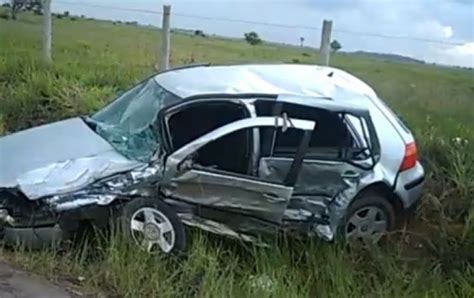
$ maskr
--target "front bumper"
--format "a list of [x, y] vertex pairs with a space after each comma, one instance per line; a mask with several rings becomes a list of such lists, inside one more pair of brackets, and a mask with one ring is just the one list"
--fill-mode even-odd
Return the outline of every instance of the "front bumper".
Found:
[[63, 233], [61, 229], [58, 225], [47, 227], [21, 228], [4, 227], [4, 240], [6, 244], [13, 245], [19, 245], [26, 248], [33, 249], [40, 249], [56, 247], [58, 246], [63, 238]]

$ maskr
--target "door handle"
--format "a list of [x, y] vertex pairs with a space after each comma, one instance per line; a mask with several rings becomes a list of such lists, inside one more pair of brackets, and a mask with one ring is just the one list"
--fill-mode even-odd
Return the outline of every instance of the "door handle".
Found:
[[340, 176], [344, 179], [358, 179], [360, 177], [360, 173], [359, 173], [352, 171], [347, 171], [345, 172]]

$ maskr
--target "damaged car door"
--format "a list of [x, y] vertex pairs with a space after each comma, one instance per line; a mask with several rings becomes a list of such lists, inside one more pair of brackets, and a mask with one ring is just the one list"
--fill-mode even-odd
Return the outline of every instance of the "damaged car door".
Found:
[[[289, 200], [292, 195], [294, 185], [298, 175], [305, 152], [315, 125], [314, 121], [278, 117], [261, 117], [239, 120], [221, 127], [202, 136], [172, 153], [166, 160], [165, 170], [161, 183], [162, 191], [165, 195], [177, 200], [198, 206], [198, 216], [226, 224], [239, 231], [258, 229], [257, 225], [248, 224], [248, 220], [271, 226], [280, 225]], [[268, 127], [278, 129], [284, 133], [289, 126], [302, 131], [304, 136], [301, 140], [298, 150], [293, 157], [289, 172], [279, 181], [270, 181], [248, 174], [237, 173], [227, 170], [221, 170], [215, 167], [199, 165], [196, 161], [196, 153], [199, 154], [199, 150], [208, 144], [242, 131], [247, 130], [252, 133], [255, 129]], [[254, 138], [249, 137], [249, 143]]]
[[[361, 109], [338, 106], [326, 99], [314, 102], [311, 106], [299, 104], [298, 98], [280, 98], [272, 110], [267, 109], [266, 113], [286, 113], [291, 117], [310, 120], [318, 123], [317, 129], [313, 134], [303, 159], [299, 177], [295, 184], [293, 194], [283, 219], [285, 229], [298, 232], [309, 233], [314, 232], [313, 228], [317, 226], [317, 231], [320, 235], [329, 240], [333, 239], [340, 220], [345, 213], [346, 209], [359, 191], [360, 181], [363, 177], [370, 176], [379, 156], [378, 141], [368, 111]], [[259, 176], [268, 180], [278, 179], [285, 174], [292, 162], [292, 156], [298, 147], [298, 131], [291, 130], [285, 136], [275, 131], [261, 135], [264, 149], [259, 162]], [[256, 102], [260, 104], [266, 101]]]

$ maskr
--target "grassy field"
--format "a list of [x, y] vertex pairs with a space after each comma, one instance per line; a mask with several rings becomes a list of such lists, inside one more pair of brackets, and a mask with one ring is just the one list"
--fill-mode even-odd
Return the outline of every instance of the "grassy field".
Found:
[[[52, 251], [28, 252], [21, 250], [2, 249], [0, 257], [42, 274], [53, 280], [67, 280], [83, 290], [123, 297], [248, 297], [422, 297], [474, 297], [474, 72], [423, 65], [400, 64], [353, 57], [347, 53], [332, 56], [332, 65], [346, 70], [368, 82], [409, 125], [416, 135], [423, 162], [427, 170], [427, 183], [422, 202], [410, 223], [394, 233], [379, 247], [368, 249], [310, 241], [276, 239], [271, 248], [259, 248], [193, 231], [189, 234], [192, 241], [188, 256], [178, 259], [151, 257], [134, 250], [118, 239], [86, 242], [62, 253]], [[94, 111], [111, 99], [113, 95], [153, 72], [160, 40], [157, 29], [81, 19], [55, 19], [53, 47], [54, 66], [46, 66], [41, 64], [41, 18], [24, 13], [15, 21], [0, 19], [0, 135], [48, 122]], [[262, 44], [254, 48], [242, 41], [188, 36], [175, 33], [172, 37], [172, 66], [202, 62], [221, 63], [266, 62], [316, 63], [317, 56], [314, 50]]]

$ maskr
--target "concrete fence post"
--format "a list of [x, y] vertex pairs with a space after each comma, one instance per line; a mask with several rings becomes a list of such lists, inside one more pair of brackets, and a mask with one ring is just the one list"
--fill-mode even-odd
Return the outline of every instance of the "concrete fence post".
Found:
[[44, 0], [43, 5], [44, 12], [43, 21], [43, 55], [44, 61], [48, 64], [52, 63], [52, 56], [51, 52], [52, 48], [52, 31], [51, 8], [51, 0]]
[[158, 70], [162, 71], [167, 70], [169, 67], [170, 51], [170, 16], [171, 6], [169, 5], [164, 5], [163, 8], [162, 31], [161, 49], [160, 54], [160, 69]]
[[323, 20], [323, 25], [321, 37], [320, 54], [320, 61], [321, 65], [327, 66], [329, 65], [330, 57], [330, 45], [331, 39], [332, 21], [327, 20]]

